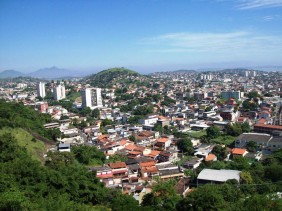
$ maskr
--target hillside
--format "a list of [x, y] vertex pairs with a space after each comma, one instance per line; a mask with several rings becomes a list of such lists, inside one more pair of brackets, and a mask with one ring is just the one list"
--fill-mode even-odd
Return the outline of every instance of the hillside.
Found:
[[36, 78], [52, 79], [65, 78], [71, 77], [75, 75], [72, 71], [64, 69], [59, 68], [54, 66], [55, 67], [52, 67], [40, 69], [34, 72], [27, 74], [28, 76]]
[[24, 74], [18, 71], [12, 70], [6, 70], [0, 73], [0, 78], [13, 78], [21, 76], [24, 76]]
[[173, 73], [197, 73], [197, 71], [193, 70], [177, 70], [173, 71]]
[[43, 157], [46, 151], [46, 148], [44, 143], [43, 142], [36, 139], [29, 133], [21, 128], [3, 128], [1, 129], [0, 130], [0, 136], [6, 133], [12, 134], [16, 141], [19, 146], [24, 147], [26, 148], [27, 152], [31, 157], [33, 159], [42, 162], [44, 161], [44, 157]]
[[45, 129], [43, 125], [52, 121], [50, 115], [46, 114], [41, 114], [36, 111], [31, 107], [24, 106], [22, 103], [5, 102], [4, 100], [0, 100], [0, 129], [5, 127], [18, 128], [18, 127], [23, 128], [32, 132], [34, 136], [40, 136], [50, 140], [44, 140], [47, 142], [53, 143], [52, 142], [51, 140], [56, 140], [56, 138], [60, 136], [60, 131], [57, 129], [53, 129], [49, 130]]
[[124, 68], [112, 68], [110, 69], [104, 70], [96, 74], [91, 75], [85, 78], [86, 82], [93, 86], [103, 88], [109, 88], [118, 83], [128, 84], [140, 81], [146, 80], [146, 78], [138, 73], [134, 71]]

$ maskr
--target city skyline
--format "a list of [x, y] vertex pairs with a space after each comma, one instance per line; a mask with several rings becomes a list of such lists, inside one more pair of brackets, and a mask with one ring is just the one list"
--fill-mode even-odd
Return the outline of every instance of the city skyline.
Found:
[[113, 67], [127, 67], [144, 73], [148, 72], [179, 69], [219, 68], [275, 65], [282, 66], [282, 30], [280, 26], [282, 22], [282, 0], [202, 0], [176, 1], [172, 2], [164, 0], [126, 1], [81, 1], [77, 2], [61, 1], [1, 1], [0, 27], [1, 31], [0, 70], [13, 69], [24, 72], [30, 72], [44, 67], [57, 66], [72, 70], [88, 71], [92, 70], [97, 71]]

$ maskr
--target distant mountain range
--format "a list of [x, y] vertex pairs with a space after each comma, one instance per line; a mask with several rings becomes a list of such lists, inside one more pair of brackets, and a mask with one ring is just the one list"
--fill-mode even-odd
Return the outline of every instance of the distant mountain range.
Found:
[[54, 66], [54, 67], [45, 68], [37, 70], [37, 71], [25, 74], [21, 72], [13, 70], [6, 70], [0, 73], [0, 78], [6, 78], [25, 77], [29, 77], [47, 79], [59, 79], [66, 78], [79, 77], [79, 74], [73, 71], [68, 70], [64, 69], [58, 68]]
[[194, 70], [176, 70], [171, 72], [175, 73], [195, 73], [198, 71]]
[[[87, 73], [79, 71], [73, 71], [65, 69], [60, 68], [53, 66], [54, 67], [45, 68], [29, 73], [24, 73], [14, 70], [7, 70], [0, 72], [0, 78], [7, 78], [26, 77], [30, 77], [42, 79], [64, 79], [78, 77], [83, 77], [87, 75]], [[249, 69], [264, 71], [282, 71], [282, 66], [274, 66], [268, 65], [270, 66], [245, 67], [247, 68], [230, 68], [226, 69], [222, 68], [209, 68], [193, 70], [189, 70], [183, 69], [179, 70], [169, 71], [171, 73], [195, 73], [197, 72], [216, 71], [232, 72], [236, 71], [251, 70]], [[110, 72], [112, 73], [115, 72], [114, 74], [119, 74], [117, 73], [119, 72], [115, 70], [122, 70], [120, 68], [114, 69], [116, 68], [112, 68]], [[99, 74], [94, 74], [97, 76], [94, 78], [99, 78]], [[123, 68], [123, 70], [129, 71], [130, 72], [128, 69]], [[106, 71], [109, 72], [109, 70]], [[104, 73], [103, 70], [102, 73]]]
[[6, 70], [0, 73], [0, 78], [13, 78], [22, 76], [26, 75], [18, 71], [12, 70]]

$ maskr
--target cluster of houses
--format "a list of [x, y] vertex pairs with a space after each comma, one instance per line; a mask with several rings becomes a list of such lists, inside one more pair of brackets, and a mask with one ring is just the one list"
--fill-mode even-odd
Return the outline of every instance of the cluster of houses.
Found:
[[[218, 127], [221, 131], [225, 130], [226, 125], [237, 123], [248, 123], [252, 129], [253, 133], [243, 133], [236, 138], [234, 148], [228, 150], [227, 160], [240, 156], [258, 160], [262, 159], [264, 150], [272, 151], [282, 148], [282, 101], [280, 97], [282, 87], [281, 82], [282, 76], [275, 77], [272, 73], [258, 73], [254, 71], [234, 72], [225, 72], [227, 73], [217, 72], [207, 74], [203, 73], [157, 73], [152, 75], [153, 81], [150, 81], [151, 86], [129, 86], [125, 94], [135, 96], [140, 99], [156, 94], [170, 98], [174, 103], [151, 102], [142, 104], [153, 106], [153, 113], [140, 118], [136, 124], [130, 124], [129, 119], [134, 116], [132, 111], [122, 112], [121, 107], [129, 104], [132, 99], [126, 100], [116, 100], [115, 90], [124, 86], [123, 84], [117, 84], [111, 89], [102, 89], [103, 107], [99, 107], [100, 117], [93, 123], [89, 123], [87, 117], [72, 113], [62, 106], [48, 106], [47, 101], [39, 101], [35, 99], [35, 93], [31, 92], [26, 95], [29, 84], [18, 84], [14, 92], [10, 89], [0, 88], [0, 94], [5, 95], [5, 99], [22, 101], [40, 112], [50, 114], [54, 122], [45, 125], [45, 128], [59, 128], [62, 134], [59, 140], [58, 150], [62, 152], [71, 151], [71, 144], [84, 144], [95, 147], [102, 151], [107, 158], [116, 155], [126, 158], [123, 162], [119, 161], [105, 165], [89, 167], [89, 171], [95, 171], [98, 178], [109, 188], [119, 188], [126, 194], [132, 195], [141, 202], [143, 195], [151, 191], [151, 186], [157, 177], [163, 180], [174, 179], [178, 181], [175, 187], [179, 194], [186, 194], [189, 190], [189, 177], [185, 177], [184, 173], [185, 169], [197, 169], [204, 162], [217, 162], [217, 156], [211, 152], [215, 144], [201, 144], [200, 139], [192, 139], [194, 150], [194, 156], [179, 165], [178, 161], [182, 159], [183, 155], [176, 145], [177, 139], [172, 135], [166, 135], [160, 130], [156, 131], [156, 126], [180, 132], [202, 131], [213, 125]], [[235, 179], [240, 183], [240, 172], [229, 170], [217, 170], [203, 169], [198, 176], [198, 183], [213, 182], [224, 182], [230, 179]], [[250, 104], [255, 103], [259, 105], [254, 109], [243, 109], [242, 102], [247, 99], [245, 93], [254, 91], [262, 95], [269, 91], [273, 96], [251, 99]], [[88, 86], [77, 81], [65, 83], [74, 90], [79, 91]], [[247, 147], [248, 142], [255, 142], [257, 147], [256, 152], [248, 152]], [[73, 106], [81, 110], [82, 103], [81, 99], [77, 99]], [[102, 121], [111, 120], [116, 124], [103, 126]], [[77, 128], [74, 123], [78, 124], [85, 122], [85, 126]]]

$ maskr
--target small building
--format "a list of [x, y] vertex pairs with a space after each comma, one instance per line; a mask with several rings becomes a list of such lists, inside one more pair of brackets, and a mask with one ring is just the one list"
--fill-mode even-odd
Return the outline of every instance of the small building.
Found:
[[157, 124], [161, 125], [162, 127], [167, 126], [169, 126], [169, 118], [160, 116], [158, 118]]
[[272, 138], [272, 136], [268, 134], [254, 133], [243, 133], [236, 139], [235, 144], [235, 148], [245, 148], [247, 143], [251, 141], [252, 141], [256, 142], [258, 146], [265, 147], [269, 144], [268, 143]]
[[159, 174], [159, 172], [155, 164], [157, 163], [154, 161], [148, 161], [146, 162], [142, 162], [139, 164], [140, 168], [140, 173], [143, 178], [149, 178], [147, 177], [152, 178], [154, 176], [158, 176]]
[[112, 185], [113, 185], [113, 174], [112, 169], [107, 166], [100, 166], [96, 167], [91, 167], [90, 166], [89, 171], [96, 171], [96, 177], [100, 179], [101, 182], [105, 183], [106, 187], [108, 187]]
[[223, 169], [219, 170], [209, 169], [203, 169], [199, 174], [197, 178], [197, 186], [198, 184], [213, 183], [223, 183], [227, 181], [227, 180], [231, 180], [234, 179], [238, 181], [239, 184], [240, 180], [240, 175], [241, 171], [233, 170], [227, 170]]
[[174, 187], [175, 187], [177, 194], [182, 195], [184, 197], [185, 197], [189, 190], [190, 182], [190, 178], [181, 178], [176, 184]]
[[215, 154], [210, 153], [205, 159], [205, 162], [208, 162], [217, 161], [217, 158]]
[[159, 139], [158, 138], [156, 145], [155, 143], [155, 147], [159, 149], [162, 148], [160, 149], [165, 149], [169, 147], [171, 143], [171, 140], [168, 138], [164, 137]]
[[203, 118], [205, 119], [216, 115], [216, 112], [214, 111], [208, 111], [203, 113]]
[[161, 151], [158, 156], [157, 158], [158, 162], [172, 162], [176, 160], [177, 160], [177, 158], [178, 152], [176, 151]]
[[70, 152], [71, 150], [70, 144], [68, 143], [64, 144], [66, 143], [60, 143], [58, 146], [58, 151], [61, 152]]
[[183, 177], [184, 175], [184, 173], [179, 169], [180, 168], [176, 166], [175, 168], [160, 169], [159, 171], [159, 175], [161, 179], [177, 179], [175, 178]]
[[271, 150], [277, 150], [282, 148], [282, 136], [278, 136], [280, 137], [273, 137], [268, 143], [267, 148]]
[[140, 168], [138, 163], [134, 164], [127, 165], [127, 166], [129, 170], [129, 178], [133, 178], [138, 177], [138, 172], [139, 168]]
[[217, 127], [221, 130], [224, 130], [225, 128], [229, 123], [228, 121], [215, 121], [214, 120], [213, 125]]
[[126, 165], [125, 162], [118, 162], [114, 163], [110, 163], [108, 164], [109, 166], [112, 170], [114, 182], [116, 184], [122, 183], [121, 182], [123, 179], [127, 179], [128, 177], [128, 170]]
[[278, 131], [282, 132], [282, 126], [278, 125], [273, 125], [259, 124], [255, 124], [254, 127], [254, 131], [260, 133], [265, 133], [272, 134], [276, 131]]
[[232, 123], [235, 119], [235, 115], [233, 111], [229, 110], [225, 110], [221, 112], [220, 115], [223, 119], [224, 120], [231, 121]]
[[205, 124], [190, 124], [191, 130], [197, 131], [204, 130], [208, 128], [209, 128], [209, 126]]
[[139, 123], [145, 125], [153, 125], [157, 123], [158, 119], [159, 118], [155, 115], [150, 115], [152, 116], [147, 116], [146, 118], [142, 119], [139, 120]]
[[231, 152], [231, 153], [233, 157], [233, 158], [238, 157], [246, 157], [244, 156], [248, 153], [246, 149], [237, 148], [233, 148]]
[[201, 158], [196, 158], [198, 157], [194, 158], [190, 160], [185, 162], [182, 166], [187, 169], [195, 169], [199, 167], [203, 159]]

